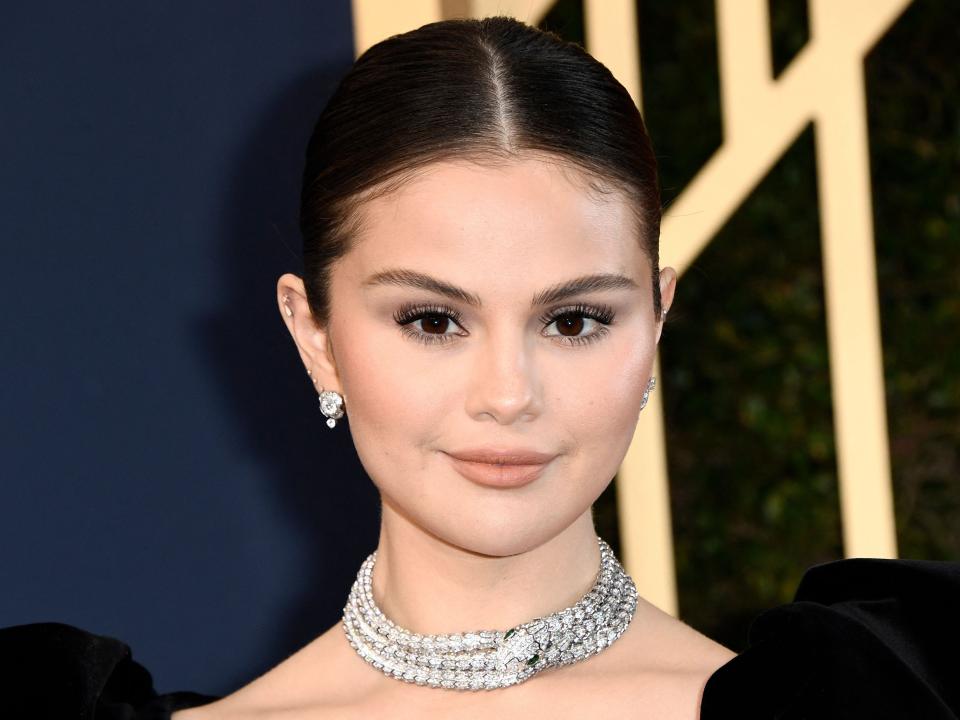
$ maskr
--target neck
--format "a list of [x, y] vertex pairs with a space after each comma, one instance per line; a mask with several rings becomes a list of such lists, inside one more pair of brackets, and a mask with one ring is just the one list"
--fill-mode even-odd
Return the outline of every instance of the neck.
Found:
[[537, 546], [510, 556], [496, 556], [480, 554], [442, 540], [412, 522], [384, 499], [377, 558], [372, 577], [374, 600], [387, 617], [398, 625], [416, 633], [437, 634], [485, 630], [504, 630], [539, 616], [547, 615], [574, 604], [593, 586], [600, 563], [600, 554], [590, 509], [557, 535]]

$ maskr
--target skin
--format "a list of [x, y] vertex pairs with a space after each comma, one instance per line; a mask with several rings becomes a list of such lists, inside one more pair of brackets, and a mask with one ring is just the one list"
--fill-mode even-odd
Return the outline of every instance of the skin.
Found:
[[[639, 245], [630, 206], [622, 195], [590, 193], [579, 171], [529, 156], [495, 168], [456, 160], [437, 163], [394, 193], [366, 202], [360, 241], [335, 267], [331, 278], [331, 326], [319, 328], [310, 314], [301, 277], [288, 273], [278, 279], [276, 302], [314, 385], [343, 394], [350, 432], [362, 464], [382, 496], [382, 521], [373, 584], [376, 603], [398, 624], [421, 634], [508, 627], [572, 604], [592, 586], [600, 559], [590, 506], [613, 479], [632, 440], [663, 324], [654, 314], [650, 264]], [[269, 672], [215, 704], [174, 713], [174, 720], [220, 717], [310, 717], [417, 716], [472, 717], [493, 712], [499, 717], [530, 717], [550, 708], [549, 717], [583, 717], [603, 707], [614, 717], [695, 718], [706, 677], [735, 654], [640, 598], [635, 618], [619, 641], [587, 661], [549, 670], [520, 685], [484, 693], [448, 691], [398, 682], [367, 665], [348, 644], [339, 623]], [[558, 454], [538, 480], [518, 489], [490, 488], [473, 483], [455, 471], [444, 451], [487, 445], [520, 446]], [[541, 307], [529, 306], [535, 293], [580, 275], [615, 272], [633, 279], [635, 287], [593, 290]], [[412, 269], [460, 287], [481, 298], [481, 308], [423, 289], [364, 281], [387, 268]], [[616, 315], [608, 326], [581, 314], [544, 322], [544, 316], [577, 304], [608, 306]], [[393, 315], [408, 303], [433, 306], [430, 314], [401, 327]], [[672, 304], [677, 273], [669, 266], [658, 273], [664, 309]], [[413, 332], [446, 341], [426, 345], [408, 334]], [[595, 340], [573, 344], [570, 336]], [[460, 320], [443, 316], [452, 309]]]

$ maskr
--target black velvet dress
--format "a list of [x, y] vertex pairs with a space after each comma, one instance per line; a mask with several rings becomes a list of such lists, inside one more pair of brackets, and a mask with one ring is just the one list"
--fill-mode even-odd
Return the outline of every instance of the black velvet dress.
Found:
[[[704, 690], [700, 717], [705, 720], [730, 719], [824, 720], [837, 719], [960, 720], [960, 562], [853, 558], [812, 566], [804, 574], [793, 601], [758, 614], [749, 628], [747, 648], [713, 673]], [[132, 658], [130, 647], [118, 640], [52, 621], [0, 628], [0, 718], [7, 720], [33, 719], [122, 720], [168, 720], [172, 711], [213, 702], [218, 697], [187, 691], [157, 694], [149, 671]]]

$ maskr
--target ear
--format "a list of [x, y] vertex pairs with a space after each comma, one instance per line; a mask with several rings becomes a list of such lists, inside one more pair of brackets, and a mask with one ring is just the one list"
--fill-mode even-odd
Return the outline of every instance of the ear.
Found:
[[[676, 271], [671, 267], [666, 267], [660, 270], [659, 279], [662, 309], [668, 311], [673, 303], [677, 277]], [[657, 331], [656, 342], [659, 343], [663, 328], [665, 316], [661, 316], [657, 321]]]
[[303, 281], [300, 277], [290, 273], [286, 273], [279, 278], [277, 285], [277, 300], [282, 319], [291, 335], [304, 365], [318, 393], [321, 389], [342, 392], [329, 335], [328, 328], [318, 327], [310, 310]]

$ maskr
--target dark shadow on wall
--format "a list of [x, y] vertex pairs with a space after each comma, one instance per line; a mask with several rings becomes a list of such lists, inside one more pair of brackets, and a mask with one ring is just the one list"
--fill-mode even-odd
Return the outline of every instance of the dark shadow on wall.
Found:
[[[286, 90], [265, 106], [260, 122], [236, 153], [235, 168], [223, 199], [219, 238], [220, 282], [223, 301], [214, 315], [197, 318], [193, 330], [194, 342], [209, 371], [212, 385], [219, 388], [242, 443], [267, 471], [271, 490], [306, 547], [308, 575], [298, 578], [293, 601], [283, 617], [265, 618], [273, 643], [256, 654], [262, 673], [337, 622], [359, 564], [376, 545], [379, 528], [378, 495], [359, 462], [344, 416], [331, 431], [318, 409], [317, 396], [276, 306], [276, 281], [286, 271], [303, 276], [298, 218], [303, 157], [314, 123], [348, 65], [315, 69], [292, 80]], [[237, 689], [252, 679], [244, 675], [226, 685]]]

